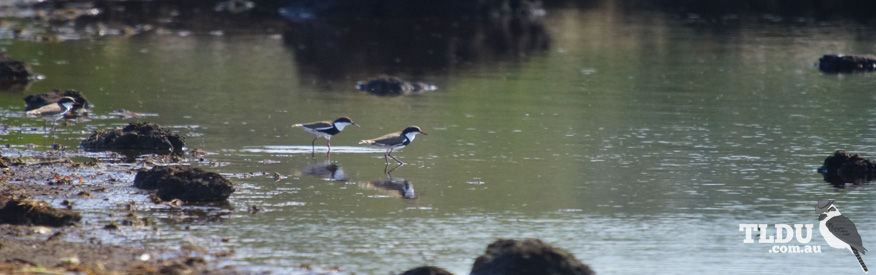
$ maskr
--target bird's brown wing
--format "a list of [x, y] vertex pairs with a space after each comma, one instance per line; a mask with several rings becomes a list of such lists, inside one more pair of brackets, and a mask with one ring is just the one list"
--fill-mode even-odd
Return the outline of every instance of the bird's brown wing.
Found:
[[38, 116], [43, 115], [51, 115], [58, 114], [64, 111], [64, 110], [59, 104], [53, 103], [51, 104], [45, 105], [38, 108], [26, 112], [27, 115], [34, 115]]
[[403, 143], [405, 138], [401, 136], [401, 132], [394, 132], [396, 133], [391, 133], [377, 138], [365, 140], [360, 141], [359, 144], [369, 144], [379, 146], [389, 146]]
[[321, 121], [317, 122], [313, 122], [293, 125], [293, 126], [307, 128], [316, 130], [317, 129], [325, 129], [332, 128], [333, 126], [331, 122], [325, 121]]

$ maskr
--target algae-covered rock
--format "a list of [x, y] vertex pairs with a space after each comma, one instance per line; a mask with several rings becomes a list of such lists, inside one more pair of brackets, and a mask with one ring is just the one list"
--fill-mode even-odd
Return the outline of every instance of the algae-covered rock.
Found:
[[594, 273], [589, 267], [578, 260], [570, 253], [564, 250], [550, 246], [537, 239], [514, 240], [500, 239], [488, 245], [485, 253], [476, 259], [470, 275], [503, 274], [507, 275], [524, 274], [574, 274], [589, 275]]
[[123, 129], [104, 129], [95, 131], [91, 135], [81, 142], [81, 146], [86, 150], [95, 151], [109, 150], [118, 151], [134, 151], [168, 153], [183, 154], [184, 138], [154, 123], [148, 122], [138, 122], [136, 123], [131, 123]]
[[81, 215], [71, 210], [54, 208], [43, 202], [0, 196], [0, 223], [8, 224], [29, 225], [37, 225], [59, 227], [73, 224], [81, 219]]
[[219, 174], [214, 172], [209, 172], [199, 168], [194, 168], [187, 166], [156, 166], [149, 170], [140, 170], [135, 177], [134, 186], [138, 188], [151, 190], [157, 189], [156, 195], [162, 200], [166, 201], [177, 199], [188, 202], [216, 202], [225, 200], [235, 191], [231, 182]]

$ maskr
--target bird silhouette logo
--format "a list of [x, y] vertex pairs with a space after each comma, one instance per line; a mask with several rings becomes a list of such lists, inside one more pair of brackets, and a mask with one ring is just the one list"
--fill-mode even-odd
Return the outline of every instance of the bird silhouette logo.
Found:
[[861, 254], [865, 254], [867, 250], [863, 246], [861, 237], [852, 221], [840, 213], [835, 205], [833, 200], [821, 199], [816, 206], [816, 214], [818, 214], [819, 226], [819, 231], [829, 245], [834, 248], [847, 249], [854, 254], [863, 271], [867, 273], [868, 269], [862, 259]]

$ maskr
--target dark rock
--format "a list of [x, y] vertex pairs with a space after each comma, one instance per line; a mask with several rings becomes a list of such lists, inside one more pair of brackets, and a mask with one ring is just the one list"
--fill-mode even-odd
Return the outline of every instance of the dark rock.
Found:
[[851, 56], [831, 54], [827, 54], [820, 58], [818, 64], [820, 70], [829, 73], [841, 73], [864, 72], [876, 71], [876, 57], [858, 56]]
[[134, 186], [139, 188], [152, 190], [157, 189], [156, 196], [162, 200], [167, 201], [178, 199], [187, 202], [214, 202], [226, 200], [234, 191], [233, 184], [218, 173], [206, 171], [202, 169], [185, 166], [156, 166], [149, 170], [140, 170], [135, 177]]
[[6, 80], [0, 79], [0, 91], [17, 92], [23, 92], [29, 89], [31, 85], [31, 81], [27, 80]]
[[4, 53], [0, 53], [0, 80], [28, 80], [32, 73], [28, 70], [27, 65], [23, 62], [14, 59], [8, 56]]
[[63, 226], [70, 225], [80, 220], [81, 216], [77, 213], [70, 210], [53, 208], [46, 203], [22, 199], [0, 196], [0, 203], [3, 207], [0, 210], [0, 224], [38, 225], [58, 227]]
[[588, 266], [582, 263], [570, 253], [561, 249], [550, 246], [537, 239], [526, 239], [521, 241], [504, 239], [499, 239], [488, 246], [485, 253], [476, 259], [470, 275], [502, 274], [595, 274]]
[[841, 187], [846, 183], [862, 184], [876, 178], [876, 164], [867, 159], [862, 157], [858, 154], [850, 154], [841, 150], [837, 150], [833, 155], [826, 158], [822, 167], [818, 168], [818, 172], [822, 174], [825, 181]]
[[33, 95], [29, 95], [24, 98], [26, 105], [26, 111], [36, 109], [42, 106], [58, 102], [62, 97], [71, 97], [76, 101], [71, 112], [71, 117], [90, 107], [88, 100], [79, 91], [73, 90], [67, 90], [63, 92], [57, 89], [55, 89], [44, 93]]
[[109, 130], [105, 129], [95, 131], [91, 135], [81, 142], [81, 146], [87, 150], [96, 151], [107, 150], [124, 151], [168, 153], [183, 154], [184, 141], [183, 137], [173, 133], [169, 130], [151, 122], [139, 122], [137, 123], [131, 123], [123, 129], [113, 129]]
[[422, 267], [418, 267], [405, 271], [400, 275], [453, 275], [452, 273], [442, 268], [433, 266], [420, 266]]
[[437, 90], [437, 86], [420, 82], [412, 82], [403, 80], [397, 77], [389, 76], [383, 76], [362, 82], [362, 81], [357, 83], [356, 89], [368, 92], [375, 95], [384, 96], [396, 96], [429, 91]]

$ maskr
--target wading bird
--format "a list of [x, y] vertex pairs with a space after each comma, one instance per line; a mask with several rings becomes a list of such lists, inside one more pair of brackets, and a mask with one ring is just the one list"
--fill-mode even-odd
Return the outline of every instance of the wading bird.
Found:
[[387, 149], [386, 153], [384, 154], [384, 158], [387, 164], [388, 162], [387, 156], [388, 157], [392, 158], [400, 164], [405, 164], [404, 162], [391, 155], [392, 151], [395, 149], [400, 149], [406, 146], [412, 142], [417, 134], [427, 135], [418, 126], [410, 126], [399, 132], [391, 133], [377, 138], [364, 140], [360, 141], [359, 144], [364, 144]]
[[351, 125], [359, 127], [357, 123], [352, 121], [349, 117], [341, 117], [332, 122], [326, 121], [321, 121], [315, 122], [294, 124], [292, 127], [300, 127], [304, 130], [315, 135], [315, 136], [312, 142], [312, 156], [315, 155], [315, 143], [317, 139], [321, 137], [327, 140], [327, 144], [328, 150], [327, 155], [329, 155], [331, 150], [331, 142], [330, 144], [331, 137], [341, 132], [346, 126]]
[[[29, 116], [41, 117], [45, 119], [46, 124], [50, 119], [52, 123], [52, 127], [50, 133], [48, 134], [53, 135], [56, 121], [62, 118], [73, 109], [73, 106], [77, 103], [75, 99], [71, 97], [62, 97], [58, 102], [45, 105], [35, 109], [26, 112], [26, 115]], [[46, 127], [44, 123], [44, 132]]]

